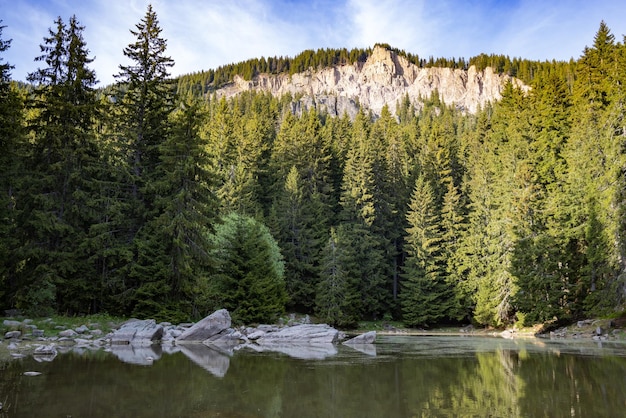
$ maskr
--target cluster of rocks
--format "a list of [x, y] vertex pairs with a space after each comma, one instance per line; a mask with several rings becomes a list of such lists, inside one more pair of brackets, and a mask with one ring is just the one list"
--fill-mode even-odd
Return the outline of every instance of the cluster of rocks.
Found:
[[[111, 352], [124, 362], [135, 364], [149, 365], [166, 353], [182, 352], [194, 362], [217, 376], [223, 376], [228, 368], [230, 355], [236, 350], [249, 349], [258, 352], [276, 352], [303, 359], [320, 359], [337, 354], [337, 343], [346, 339], [345, 334], [326, 324], [310, 324], [308, 318], [300, 322], [292, 321], [286, 326], [268, 325], [233, 328], [229, 312], [222, 308], [198, 322], [175, 325], [168, 323], [158, 323], [154, 320], [128, 320], [111, 333], [104, 335], [100, 329], [92, 329], [84, 325], [73, 329], [63, 329], [56, 337], [33, 336], [32, 330], [28, 337], [16, 330], [7, 332], [4, 338], [10, 342], [8, 347], [13, 357], [20, 357], [30, 354], [39, 361], [51, 361], [59, 352], [70, 350], [104, 349]], [[376, 355], [374, 344], [376, 332], [370, 332], [343, 342], [349, 346], [368, 355]], [[24, 321], [13, 321], [7, 320], [4, 327], [24, 329]]]
[[[333, 344], [345, 339], [345, 334], [326, 324], [311, 324], [305, 321], [287, 326], [273, 325], [261, 325], [254, 327], [247, 327], [231, 328], [232, 323], [229, 311], [221, 309], [194, 324], [182, 324], [175, 326], [168, 323], [157, 324], [154, 320], [130, 320], [126, 322], [110, 335], [111, 344], [149, 345], [158, 342], [165, 344], [186, 345], [200, 343], [227, 351], [231, 351], [252, 345], [259, 346], [279, 346], [287, 344], [308, 345]], [[362, 335], [346, 342], [348, 344], [372, 343], [376, 336], [375, 332]]]
[[[52, 361], [58, 353], [72, 350], [77, 351], [100, 348], [108, 344], [107, 337], [100, 328], [99, 324], [82, 325], [73, 329], [69, 329], [59, 325], [55, 327], [60, 332], [54, 336], [46, 336], [44, 330], [38, 328], [31, 319], [18, 320], [12, 319], [3, 320], [3, 325], [7, 330], [4, 335], [4, 339], [7, 343], [7, 347], [12, 358], [20, 358], [30, 354], [38, 361]], [[53, 322], [49, 318], [47, 322]]]

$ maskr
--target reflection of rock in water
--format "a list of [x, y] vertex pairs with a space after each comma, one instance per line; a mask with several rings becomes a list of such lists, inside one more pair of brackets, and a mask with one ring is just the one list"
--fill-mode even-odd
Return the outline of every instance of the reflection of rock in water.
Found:
[[180, 351], [192, 361], [212, 374], [217, 377], [224, 377], [229, 367], [230, 360], [229, 357], [215, 350], [214, 350], [203, 344], [188, 344], [180, 346]]
[[376, 346], [373, 344], [344, 344], [351, 348], [367, 355], [375, 357], [377, 355]]
[[258, 352], [276, 352], [288, 355], [289, 356], [295, 358], [311, 360], [320, 360], [337, 354], [337, 346], [331, 343], [309, 344], [287, 343], [275, 343], [256, 344], [250, 344], [246, 346]]
[[131, 364], [142, 365], [152, 365], [154, 361], [160, 359], [162, 352], [162, 348], [160, 344], [146, 345], [138, 345], [128, 344], [124, 345], [116, 344], [110, 346], [110, 351], [123, 362]]

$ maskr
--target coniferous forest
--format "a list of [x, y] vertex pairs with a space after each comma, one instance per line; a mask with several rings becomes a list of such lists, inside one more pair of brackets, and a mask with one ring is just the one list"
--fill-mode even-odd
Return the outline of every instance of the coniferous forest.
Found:
[[[99, 89], [81, 24], [75, 16], [54, 21], [42, 44], [37, 69], [24, 84], [11, 80], [11, 65], [0, 60], [0, 186], [1, 190], [0, 307], [35, 315], [100, 313], [177, 321], [196, 319], [225, 306], [237, 322], [268, 322], [285, 312], [307, 313], [336, 326], [349, 327], [364, 319], [396, 319], [412, 327], [461, 322], [495, 326], [570, 321], [587, 316], [612, 315], [626, 305], [626, 48], [603, 23], [578, 60], [541, 62], [484, 55], [470, 59], [424, 59], [396, 50], [418, 66], [491, 67], [522, 79], [532, 88], [526, 94], [508, 83], [500, 100], [471, 115], [444, 104], [435, 93], [418, 110], [406, 99], [392, 115], [386, 107], [376, 119], [365, 108], [354, 118], [328, 116], [313, 110], [292, 114], [292, 97], [273, 98], [269, 93], [246, 93], [227, 100], [212, 93], [236, 74], [249, 78], [260, 72], [279, 73], [363, 61], [372, 50], [309, 50], [294, 58], [262, 58], [172, 79], [168, 71], [174, 64], [152, 7], [131, 31], [136, 40], [123, 49], [128, 65], [120, 65], [116, 84]], [[0, 54], [11, 46], [0, 33]]]

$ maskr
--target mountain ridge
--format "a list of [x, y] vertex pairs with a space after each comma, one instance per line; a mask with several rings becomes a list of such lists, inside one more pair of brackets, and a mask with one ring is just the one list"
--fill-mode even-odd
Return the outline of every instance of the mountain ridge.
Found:
[[507, 74], [498, 74], [490, 66], [479, 71], [473, 64], [466, 69], [437, 67], [419, 67], [395, 51], [376, 44], [368, 60], [316, 69], [310, 68], [303, 72], [292, 74], [258, 74], [247, 80], [240, 75], [234, 76], [233, 81], [215, 90], [215, 96], [229, 98], [246, 91], [266, 91], [277, 97], [287, 94], [297, 97], [292, 104], [294, 113], [299, 113], [311, 108], [326, 112], [332, 116], [341, 116], [346, 112], [352, 119], [362, 107], [378, 116], [385, 105], [394, 113], [397, 105], [407, 97], [417, 110], [421, 108], [423, 100], [430, 97], [435, 91], [446, 105], [452, 105], [465, 112], [474, 113], [489, 102], [499, 101], [505, 85], [509, 82], [527, 92], [530, 88], [520, 80]]

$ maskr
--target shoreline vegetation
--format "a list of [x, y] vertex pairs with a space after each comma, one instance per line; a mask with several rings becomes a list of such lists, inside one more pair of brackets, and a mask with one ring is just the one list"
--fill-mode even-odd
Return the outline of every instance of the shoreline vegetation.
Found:
[[[576, 61], [538, 63], [483, 56], [475, 64], [510, 73], [491, 87], [481, 83], [492, 99], [474, 113], [446, 102], [443, 90], [407, 93], [393, 105], [384, 91], [406, 81], [404, 74], [430, 64], [407, 55], [408, 62], [397, 60], [405, 53], [381, 44], [370, 54], [326, 51], [305, 54], [289, 62], [277, 60], [223, 71], [225, 82], [236, 75], [253, 76], [258, 71], [298, 71], [367, 59], [360, 77], [349, 76], [351, 113], [328, 113], [328, 90], [307, 96], [294, 80], [283, 96], [249, 90], [230, 97], [207, 93], [203, 74], [178, 83], [169, 75], [174, 63], [152, 5], [130, 32], [137, 40], [123, 48], [124, 62], [112, 88], [100, 91], [83, 34], [85, 28], [74, 15], [66, 22], [59, 16], [41, 45], [40, 67], [21, 84], [11, 79], [11, 65], [0, 60], [0, 220], [0, 312], [14, 308], [31, 318], [104, 312], [119, 318], [147, 318], [179, 324], [200, 319], [203, 313], [227, 309], [236, 324], [269, 324], [285, 312], [300, 312], [339, 329], [353, 329], [365, 319], [399, 320], [402, 325], [380, 322], [381, 331], [423, 329], [430, 333], [437, 324], [474, 324], [475, 328], [463, 327], [467, 334], [496, 333], [508, 337], [536, 333], [534, 326], [547, 336], [611, 339], [626, 307], [626, 89], [626, 43], [618, 41], [602, 20], [592, 43]], [[79, 337], [106, 335], [106, 315], [94, 326], [12, 321], [6, 341], [29, 334], [38, 339], [80, 328]], [[359, 99], [371, 79], [376, 79], [380, 114]], [[613, 318], [613, 325], [583, 321], [571, 330], [562, 325], [582, 318]], [[532, 73], [530, 85], [522, 86], [507, 77]], [[462, 72], [458, 91], [467, 92], [467, 73]], [[10, 47], [0, 28], [0, 53]], [[454, 61], [442, 64], [465, 67], [466, 62]], [[221, 77], [214, 73], [210, 82], [219, 84]]]
[[[348, 336], [354, 336], [374, 331], [379, 335], [394, 336], [476, 336], [512, 338], [548, 338], [571, 339], [596, 339], [602, 341], [626, 341], [626, 314], [615, 318], [592, 318], [560, 324], [543, 323], [528, 327], [497, 327], [456, 324], [444, 324], [427, 328], [416, 328], [406, 327], [402, 321], [379, 320], [375, 321], [360, 321], [355, 328], [335, 327]], [[125, 318], [102, 314], [79, 316], [70, 316], [56, 315], [47, 317], [33, 318], [18, 314], [13, 316], [9, 315], [0, 317], [0, 334], [3, 338], [0, 342], [0, 347], [8, 345], [12, 338], [6, 336], [9, 331], [20, 331], [26, 342], [35, 343], [39, 337], [41, 341], [58, 336], [65, 330], [73, 330], [83, 327], [95, 331], [94, 336], [104, 336], [111, 333], [133, 318]], [[272, 326], [287, 326], [309, 320], [313, 323], [323, 323], [317, 318], [302, 314], [291, 313], [280, 317]], [[34, 330], [42, 331], [41, 335], [31, 332]], [[188, 322], [187, 326], [197, 322]]]

